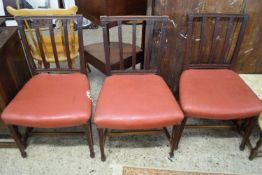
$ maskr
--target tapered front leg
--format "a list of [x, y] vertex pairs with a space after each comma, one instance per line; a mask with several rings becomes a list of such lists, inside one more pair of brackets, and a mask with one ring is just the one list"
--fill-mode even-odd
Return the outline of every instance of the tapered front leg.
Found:
[[99, 140], [100, 149], [101, 155], [101, 160], [103, 161], [107, 160], [106, 159], [104, 151], [105, 138], [104, 129], [99, 128], [98, 130]]
[[21, 153], [21, 155], [23, 158], [27, 157], [27, 153], [25, 151], [25, 145], [23, 144], [21, 135], [18, 130], [17, 126], [12, 125], [8, 125], [8, 128], [10, 132], [10, 134], [13, 138], [15, 141], [15, 142]]
[[88, 146], [89, 144], [90, 157], [93, 158], [95, 157], [95, 155], [93, 147], [93, 136], [92, 132], [91, 121], [88, 121], [87, 126], [86, 135]]
[[174, 125], [172, 129], [171, 141], [170, 144], [171, 142], [171, 147], [169, 155], [171, 156], [169, 157], [174, 157], [174, 152], [176, 145], [180, 129], [180, 126], [178, 125]]

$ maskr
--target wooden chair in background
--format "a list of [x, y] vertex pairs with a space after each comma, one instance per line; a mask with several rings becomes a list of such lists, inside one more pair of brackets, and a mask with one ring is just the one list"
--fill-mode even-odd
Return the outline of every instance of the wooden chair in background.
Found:
[[[163, 79], [158, 74], [160, 73], [161, 59], [163, 56], [165, 45], [168, 20], [168, 16], [102, 16], [101, 20], [103, 28], [104, 47], [106, 64], [106, 74], [109, 75], [105, 80], [98, 99], [94, 119], [95, 123], [98, 129], [101, 155], [101, 160], [105, 162], [104, 145], [106, 136], [115, 136], [131, 134], [145, 134], [152, 133], [152, 132], [145, 131], [149, 129], [160, 128], [162, 129], [156, 132], [164, 131], [171, 145], [177, 136], [177, 125], [179, 125], [183, 119], [183, 115], [172, 93]], [[122, 37], [122, 23], [129, 20], [132, 24], [132, 50], [131, 69], [126, 70], [124, 64], [124, 57]], [[136, 42], [136, 21], [144, 21], [146, 25], [144, 61], [144, 70], [137, 70], [136, 65], [137, 61], [136, 56], [137, 51]], [[108, 39], [108, 34], [107, 25], [113, 22], [117, 22], [118, 26], [119, 42], [118, 56], [119, 60], [119, 65], [118, 70], [113, 70], [111, 64], [112, 59], [114, 59], [110, 53], [110, 45]], [[173, 126], [173, 129], [171, 137], [166, 127], [169, 126]], [[158, 64], [152, 66], [151, 62], [153, 56], [157, 63]], [[109, 132], [108, 130], [123, 130], [119, 133]], [[172, 155], [174, 150], [172, 146], [170, 153]], [[131, 130], [136, 132], [126, 132]]]
[[[255, 94], [233, 70], [240, 48], [244, 35], [246, 24], [249, 17], [245, 14], [188, 14], [188, 20], [187, 43], [184, 64], [184, 70], [180, 78], [179, 87], [179, 99], [181, 107], [186, 117], [185, 118], [182, 123], [179, 136], [175, 146], [176, 149], [177, 147], [188, 117], [215, 120], [231, 120], [236, 124], [239, 131], [243, 137], [240, 147], [242, 151], [248, 141], [249, 132], [250, 133], [256, 122], [256, 118], [262, 110], [262, 104]], [[241, 125], [237, 121], [241, 120], [246, 118], [248, 127], [245, 126], [246, 122]], [[208, 33], [212, 36], [210, 41], [206, 40]], [[198, 25], [200, 29], [200, 34], [198, 33], [196, 28]]]
[[[86, 72], [83, 48], [82, 19], [81, 15], [73, 16], [54, 16], [47, 15], [43, 16], [17, 16], [14, 18], [18, 21], [19, 32], [27, 61], [32, 77], [18, 93], [5, 109], [1, 116], [3, 120], [8, 127], [11, 135], [14, 139], [21, 153], [22, 157], [26, 157], [26, 142], [29, 132], [36, 128], [61, 128], [82, 125], [87, 125], [86, 137], [89, 147], [91, 157], [94, 157], [93, 142], [92, 136], [91, 121], [92, 102], [88, 95], [90, 92], [90, 87]], [[53, 20], [62, 21], [63, 31], [63, 41], [66, 50], [64, 59], [59, 59], [59, 52], [55, 34], [56, 32], [53, 27]], [[41, 21], [48, 25], [47, 29], [50, 36], [50, 45], [47, 46], [54, 56], [55, 67], [49, 67], [51, 52], [46, 53], [42, 40], [44, 36], [40, 35]], [[70, 38], [71, 34], [67, 31], [72, 21], [75, 21], [77, 26], [77, 32], [75, 37], [78, 42], [74, 49], [70, 48]], [[43, 67], [37, 67], [35, 60], [35, 52], [32, 51], [32, 46], [26, 35], [32, 35], [36, 37], [35, 50], [39, 50], [41, 62], [43, 63]], [[79, 55], [79, 60], [80, 64], [73, 66], [72, 61], [73, 54], [70, 52], [76, 52], [76, 48]], [[24, 136], [22, 137], [17, 126], [23, 126], [27, 128]], [[29, 30], [26, 21], [31, 21], [33, 29]], [[62, 66], [61, 61], [68, 63]], [[33, 35], [29, 33], [34, 32]]]
[[[84, 51], [85, 49], [85, 54], [86, 62], [92, 65], [97, 69], [103, 73], [106, 74], [106, 60], [104, 50], [104, 44], [104, 42], [97, 43], [86, 45]], [[118, 69], [120, 64], [119, 51], [120, 44], [120, 40], [122, 40], [121, 35], [118, 35], [118, 42], [112, 41], [111, 41], [109, 33], [110, 33], [111, 28], [116, 27], [114, 26], [119, 25], [121, 24], [112, 23], [105, 26], [108, 33], [108, 39], [110, 50], [110, 54], [111, 60], [110, 64], [112, 69]], [[122, 41], [121, 45], [123, 54], [123, 65], [125, 69], [130, 68], [132, 65], [132, 44], [128, 43]], [[143, 54], [144, 42], [144, 24], [140, 21], [136, 21], [136, 24], [141, 24], [142, 26], [141, 47], [136, 46], [136, 64], [141, 63], [141, 67], [143, 67], [143, 58], [144, 52]], [[127, 24], [131, 25], [127, 20], [126, 23]]]
[[[58, 30], [54, 33], [54, 40], [56, 47], [57, 55], [53, 54], [52, 45], [52, 41], [50, 37], [50, 34], [46, 34], [44, 26], [46, 27], [48, 25], [43, 23], [43, 21], [39, 21], [39, 26], [41, 27], [39, 31], [39, 42], [38, 39], [34, 33], [33, 29], [31, 25], [31, 21], [30, 19], [27, 21], [25, 21], [25, 24], [27, 32], [26, 39], [28, 40], [30, 51], [33, 57], [38, 63], [38, 68], [45, 64], [45, 66], [50, 66], [50, 63], [56, 63], [55, 57], [57, 56], [58, 60], [62, 62], [66, 62], [67, 60], [66, 46], [64, 42], [64, 38], [66, 34], [64, 32], [63, 28], [64, 28], [63, 24], [61, 20], [58, 21], [57, 26]], [[9, 6], [7, 8], [8, 13], [14, 16], [36, 16], [55, 15], [53, 16], [60, 15], [75, 15], [78, 9], [76, 5], [68, 9], [19, 9], [17, 10]], [[75, 66], [75, 61], [78, 56], [78, 40], [77, 36], [74, 31], [74, 22], [72, 19], [70, 22], [69, 38], [68, 36], [69, 44], [70, 55], [71, 61], [73, 66]], [[41, 47], [37, 44], [40, 42], [44, 51], [43, 52], [38, 48]], [[44, 54], [45, 58], [45, 62], [43, 63], [42, 56]]]

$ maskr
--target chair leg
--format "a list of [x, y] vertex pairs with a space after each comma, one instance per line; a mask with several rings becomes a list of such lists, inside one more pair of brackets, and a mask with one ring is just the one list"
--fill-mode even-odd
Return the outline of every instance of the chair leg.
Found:
[[18, 130], [17, 126], [11, 125], [9, 125], [7, 126], [9, 130], [11, 135], [15, 141], [16, 144], [20, 151], [21, 155], [23, 158], [27, 157], [27, 155], [25, 151], [25, 145], [23, 144], [21, 136]]
[[240, 146], [240, 150], [244, 150], [245, 148], [245, 146], [248, 140], [250, 135], [251, 135], [252, 131], [255, 126], [257, 121], [257, 117], [253, 117], [249, 119], [246, 131], [241, 142]]
[[87, 140], [88, 146], [89, 144], [90, 157], [93, 158], [95, 157], [95, 155], [93, 147], [93, 137], [92, 132], [91, 121], [88, 121], [87, 126], [86, 134]]
[[180, 128], [178, 136], [176, 140], [175, 149], [176, 151], [178, 148], [178, 146], [183, 132], [187, 119], [187, 117], [185, 117], [182, 122], [180, 126]]
[[101, 156], [101, 160], [103, 161], [107, 160], [106, 159], [104, 151], [104, 147], [105, 139], [104, 129], [99, 129], [101, 128], [98, 129], [99, 141]]
[[249, 157], [249, 160], [253, 160], [257, 155], [259, 147], [262, 145], [262, 130], [260, 133], [260, 138], [256, 144], [255, 148], [252, 149]]
[[163, 127], [163, 130], [166, 136], [170, 143], [172, 142], [171, 136], [170, 136], [169, 132], [166, 127]]
[[169, 154], [171, 158], [174, 157], [174, 152], [176, 144], [180, 131], [180, 126], [176, 126], [174, 125], [172, 129], [172, 133], [171, 140], [170, 144], [171, 142], [171, 147], [170, 152]]
[[140, 69], [143, 70], [144, 68], [144, 61], [143, 58], [140, 64]]
[[86, 66], [88, 70], [90, 74], [91, 70], [91, 69], [87, 61]]
[[25, 149], [28, 145], [27, 141], [28, 139], [30, 134], [33, 130], [35, 128], [31, 127], [27, 127], [25, 131], [24, 136], [22, 138], [23, 142], [25, 146]]

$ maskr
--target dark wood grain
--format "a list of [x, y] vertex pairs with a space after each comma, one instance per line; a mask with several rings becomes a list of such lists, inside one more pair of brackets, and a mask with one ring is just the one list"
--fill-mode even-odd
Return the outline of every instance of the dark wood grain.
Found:
[[215, 19], [214, 31], [213, 32], [212, 39], [211, 48], [210, 50], [208, 63], [212, 63], [213, 59], [214, 61], [216, 46], [217, 42], [216, 42], [218, 35], [219, 29], [218, 24], [219, 26], [219, 19], [221, 18], [217, 17]]

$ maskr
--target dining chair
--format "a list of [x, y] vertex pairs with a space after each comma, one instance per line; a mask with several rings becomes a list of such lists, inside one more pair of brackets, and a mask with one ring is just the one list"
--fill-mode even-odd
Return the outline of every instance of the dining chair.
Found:
[[[75, 15], [78, 10], [78, 6], [73, 6], [67, 9], [15, 9], [9, 6], [7, 8], [8, 13], [14, 16], [35, 16], [58, 15]], [[64, 42], [65, 33], [63, 31], [63, 24], [61, 20], [53, 21], [58, 29], [59, 32], [54, 32], [54, 39], [56, 47], [58, 60], [61, 62], [67, 62], [66, 47], [67, 47]], [[35, 36], [31, 24], [31, 19], [25, 21], [25, 27], [29, 34], [25, 36], [28, 41], [28, 44], [32, 55], [34, 59], [38, 61], [38, 67], [41, 67], [43, 63], [41, 52], [39, 49], [37, 38]], [[55, 56], [52, 51], [52, 41], [49, 35], [44, 35], [45, 30], [40, 30], [39, 35], [45, 56], [45, 63], [43, 64], [49, 65], [56, 62]], [[75, 66], [75, 61], [78, 56], [78, 40], [77, 36], [74, 31], [75, 23], [72, 19], [69, 26], [70, 29], [68, 37], [71, 61], [73, 66]], [[44, 29], [45, 24], [41, 21], [39, 21], [39, 25]], [[86, 67], [90, 70], [88, 63]]]
[[[100, 149], [101, 153], [101, 160], [105, 161], [104, 145], [106, 136], [135, 134], [138, 135], [148, 133], [147, 130], [158, 129], [157, 131], [164, 131], [171, 144], [177, 135], [178, 126], [183, 118], [183, 114], [178, 105], [175, 98], [167, 85], [163, 79], [159, 74], [160, 73], [161, 59], [163, 56], [165, 46], [168, 20], [168, 16], [101, 16], [101, 20], [103, 29], [103, 34], [107, 76], [104, 82], [98, 98], [94, 117], [94, 121], [98, 129]], [[132, 66], [129, 70], [124, 68], [122, 33], [123, 35], [122, 25], [125, 20], [131, 22], [132, 34]], [[107, 26], [113, 22], [117, 22], [119, 40], [118, 45], [119, 62], [120, 62], [118, 70], [113, 70], [111, 65], [111, 53], [110, 45], [108, 41], [108, 35]], [[136, 45], [137, 21], [144, 21], [146, 25], [145, 28], [145, 40], [144, 67], [143, 69], [136, 67], [136, 53], [137, 49]], [[173, 126], [171, 137], [170, 135], [167, 126]], [[113, 131], [120, 130], [120, 135]], [[170, 153], [172, 155], [174, 150], [172, 147]], [[157, 64], [151, 64], [154, 59]]]
[[[28, 156], [25, 151], [26, 147], [26, 137], [19, 132], [19, 126], [26, 127], [26, 131], [32, 131], [33, 128], [61, 128], [84, 125], [87, 126], [86, 132], [86, 136], [90, 152], [90, 157], [94, 157], [91, 121], [92, 102], [89, 96], [90, 90], [90, 86], [85, 66], [83, 47], [82, 20], [82, 16], [78, 15], [54, 16], [48, 15], [40, 16], [35, 13], [31, 16], [16, 16], [15, 19], [18, 24], [19, 33], [26, 58], [32, 77], [22, 88], [5, 109], [1, 116], [3, 120], [8, 127], [11, 135], [14, 139], [21, 153], [22, 157]], [[65, 46], [65, 50], [66, 58], [62, 59], [58, 58], [59, 52], [55, 35], [58, 31], [53, 27], [53, 20], [61, 21], [63, 28], [63, 40], [58, 42], [63, 42]], [[78, 43], [74, 47], [75, 50], [70, 49], [70, 42], [69, 38], [71, 34], [68, 32], [71, 21], [75, 21], [77, 32], [75, 33]], [[38, 67], [32, 50], [30, 41], [28, 39], [28, 35], [35, 37], [35, 45], [40, 53], [41, 62], [43, 63], [43, 67]], [[48, 46], [48, 51], [52, 52], [55, 63], [49, 65], [48, 57], [51, 53], [47, 54], [43, 44], [43, 37], [47, 37], [48, 34], [51, 42]], [[75, 55], [70, 53], [75, 51], [78, 50], [79, 59], [75, 59], [80, 63], [73, 66], [72, 59]], [[45, 32], [41, 38], [40, 32], [43, 26], [39, 26], [42, 22], [46, 24], [44, 27]], [[31, 21], [32, 30], [28, 30], [26, 21]], [[66, 59], [66, 65], [64, 61]]]
[[184, 69], [181, 75], [179, 83], [179, 99], [180, 105], [185, 115], [175, 147], [177, 150], [180, 138], [188, 118], [231, 121], [236, 125], [243, 137], [242, 141], [239, 148], [243, 150], [248, 140], [250, 127], [245, 127], [246, 122], [239, 125], [239, 120], [247, 119], [247, 125], [253, 127], [257, 117], [262, 110], [262, 104], [255, 94], [245, 83], [234, 70], [234, 66], [237, 59], [241, 44], [243, 39], [248, 18], [247, 14], [188, 14], [188, 24], [185, 59], [184, 60]]
[[[103, 42], [99, 42], [97, 43], [89, 44], [84, 47], [85, 56], [87, 64], [89, 63], [90, 64], [100, 71], [105, 74], [107, 73], [106, 68], [106, 60], [104, 50], [104, 44]], [[119, 43], [111, 38], [109, 34], [107, 35], [110, 48], [110, 57], [112, 58], [110, 64], [111, 64], [111, 68], [116, 70], [118, 69], [120, 64], [118, 50]], [[137, 25], [137, 28], [141, 26], [142, 30], [140, 38], [141, 38], [141, 42], [140, 46], [136, 46], [136, 64], [140, 64], [141, 67], [143, 67], [143, 55], [144, 55], [143, 51], [144, 47], [144, 23], [141, 21], [136, 21]], [[127, 42], [122, 42], [123, 52], [123, 65], [126, 70], [132, 66], [132, 44], [131, 44]], [[105, 26], [108, 33], [112, 33], [109, 31], [112, 30], [119, 24], [115, 23], [111, 23], [111, 24]], [[126, 26], [131, 25], [130, 21], [125, 21]]]

